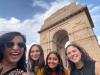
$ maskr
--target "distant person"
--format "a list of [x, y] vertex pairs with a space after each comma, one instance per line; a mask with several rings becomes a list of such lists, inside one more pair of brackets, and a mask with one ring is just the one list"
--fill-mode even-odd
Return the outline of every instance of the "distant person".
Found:
[[44, 55], [43, 50], [41, 46], [37, 44], [33, 44], [30, 48], [28, 56], [28, 61], [27, 65], [28, 71], [28, 75], [43, 75], [44, 71], [45, 62], [44, 59]]
[[68, 59], [69, 65], [71, 69], [71, 73], [70, 71], [71, 75], [100, 75], [100, 63], [97, 62], [91, 58], [85, 50], [84, 48], [83, 48], [78, 45], [74, 44], [69, 44], [71, 45], [68, 45], [65, 51], [66, 57]]
[[20, 34], [22, 33], [16, 32], [9, 32], [7, 33], [6, 33], [0, 36], [0, 75], [18, 75], [22, 74], [25, 70], [26, 72], [26, 68], [25, 57], [26, 47], [25, 42], [26, 44], [26, 40], [24, 36], [25, 35]]
[[45, 71], [45, 75], [68, 75], [68, 71], [64, 68], [62, 60], [59, 54], [55, 51], [51, 51], [47, 56], [46, 61]]

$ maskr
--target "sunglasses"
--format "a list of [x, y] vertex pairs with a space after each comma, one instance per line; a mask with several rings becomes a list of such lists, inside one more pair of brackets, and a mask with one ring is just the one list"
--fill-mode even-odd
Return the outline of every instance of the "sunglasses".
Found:
[[[6, 48], [11, 48], [16, 44], [13, 42], [7, 42], [5, 45]], [[18, 47], [20, 48], [24, 48], [25, 47], [25, 43], [23, 42], [19, 42], [21, 43], [17, 43]]]

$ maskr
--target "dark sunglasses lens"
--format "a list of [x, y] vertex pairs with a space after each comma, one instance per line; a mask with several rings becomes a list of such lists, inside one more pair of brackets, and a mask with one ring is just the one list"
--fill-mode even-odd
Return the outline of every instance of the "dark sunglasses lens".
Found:
[[8, 42], [4, 45], [8, 48], [12, 48], [13, 44], [14, 46], [13, 42]]
[[25, 43], [18, 43], [18, 45], [20, 48], [24, 48], [25, 47]]

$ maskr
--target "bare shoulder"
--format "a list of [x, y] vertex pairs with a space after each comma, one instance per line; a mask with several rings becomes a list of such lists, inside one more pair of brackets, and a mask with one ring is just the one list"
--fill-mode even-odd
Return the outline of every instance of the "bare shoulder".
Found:
[[29, 73], [25, 72], [23, 72], [22, 75], [31, 75]]
[[100, 75], [100, 62], [96, 62], [95, 65], [95, 69], [96, 75]]
[[96, 62], [95, 64], [95, 68], [100, 68], [100, 62]]

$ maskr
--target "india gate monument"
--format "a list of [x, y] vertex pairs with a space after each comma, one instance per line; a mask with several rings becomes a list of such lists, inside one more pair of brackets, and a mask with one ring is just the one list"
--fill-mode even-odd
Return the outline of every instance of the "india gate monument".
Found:
[[83, 6], [79, 4], [78, 4], [73, 3], [60, 9], [54, 13], [44, 21], [44, 23], [41, 28], [39, 32], [40, 34], [40, 43], [43, 48], [45, 56], [50, 52], [50, 51], [55, 50], [60, 54], [64, 62], [65, 58], [65, 46], [66, 42], [68, 42], [73, 43], [73, 42], [78, 44], [84, 48], [86, 49], [86, 50], [92, 58], [98, 61], [100, 61], [100, 44], [99, 46], [98, 41], [95, 34], [93, 30], [94, 26], [93, 22], [89, 13], [89, 11], [87, 7], [85, 6]]

